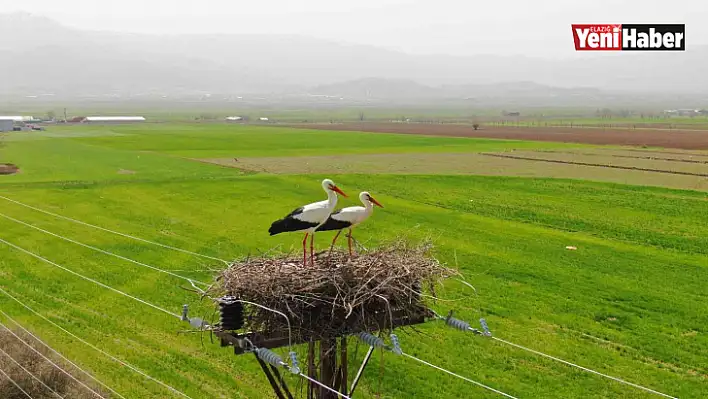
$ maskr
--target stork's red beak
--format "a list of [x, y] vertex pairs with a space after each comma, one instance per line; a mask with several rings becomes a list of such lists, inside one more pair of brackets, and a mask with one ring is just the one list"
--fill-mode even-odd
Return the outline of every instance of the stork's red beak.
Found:
[[382, 208], [384, 208], [383, 205], [380, 204], [377, 200], [372, 197], [369, 197], [371, 202], [376, 205]]
[[336, 186], [333, 186], [332, 189], [334, 191], [345, 197], [348, 197], [343, 191]]

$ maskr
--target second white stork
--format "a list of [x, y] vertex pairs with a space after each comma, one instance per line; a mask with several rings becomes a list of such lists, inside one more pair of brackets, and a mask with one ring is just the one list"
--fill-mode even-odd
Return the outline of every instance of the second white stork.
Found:
[[272, 223], [269, 229], [270, 236], [285, 232], [304, 232], [305, 236], [302, 243], [303, 247], [303, 265], [307, 264], [307, 253], [306, 246], [308, 235], [310, 235], [310, 251], [311, 261], [314, 265], [314, 231], [321, 225], [326, 222], [328, 218], [335, 208], [337, 203], [337, 193], [347, 197], [345, 193], [335, 185], [333, 181], [325, 178], [322, 182], [322, 186], [328, 197], [327, 200], [317, 202], [305, 205], [294, 210], [283, 218]]
[[367, 192], [361, 192], [359, 196], [360, 201], [364, 204], [364, 207], [358, 206], [347, 207], [332, 213], [324, 224], [318, 227], [315, 231], [323, 231], [338, 230], [332, 242], [330, 249], [333, 247], [342, 230], [346, 228], [349, 228], [348, 243], [350, 256], [353, 256], [352, 245], [352, 229], [360, 224], [367, 219], [373, 212], [373, 205], [383, 208], [381, 204]]

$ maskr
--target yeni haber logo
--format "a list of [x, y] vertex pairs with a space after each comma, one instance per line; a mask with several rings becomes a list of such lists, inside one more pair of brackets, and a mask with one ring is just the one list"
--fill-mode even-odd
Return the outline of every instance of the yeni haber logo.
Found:
[[572, 28], [575, 47], [576, 51], [685, 51], [685, 24], [572, 24]]

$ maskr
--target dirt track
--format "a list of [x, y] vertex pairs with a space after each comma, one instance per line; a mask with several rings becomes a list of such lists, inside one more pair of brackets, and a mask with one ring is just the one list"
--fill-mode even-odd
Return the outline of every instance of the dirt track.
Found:
[[314, 129], [375, 132], [440, 136], [489, 138], [577, 143], [608, 145], [648, 146], [655, 147], [708, 150], [708, 131], [637, 129], [567, 128], [569, 127], [502, 127], [484, 126], [479, 130], [475, 131], [471, 126], [461, 125], [387, 123], [348, 123], [346, 124], [305, 124], [291, 125], [295, 127]]

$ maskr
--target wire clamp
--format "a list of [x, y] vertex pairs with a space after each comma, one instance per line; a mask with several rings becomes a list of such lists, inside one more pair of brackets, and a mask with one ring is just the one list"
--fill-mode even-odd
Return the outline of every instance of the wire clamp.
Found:
[[488, 336], [492, 336], [492, 334], [490, 331], [486, 321], [484, 318], [480, 318], [480, 320], [479, 320], [483, 330], [483, 335]]
[[403, 353], [397, 335], [391, 332], [390, 336], [393, 346], [392, 350], [394, 354], [400, 355]]
[[294, 351], [290, 351], [289, 354], [291, 361], [290, 371], [294, 374], [300, 374], [301, 371], [299, 367], [299, 363], [297, 357], [297, 353]]
[[188, 314], [189, 308], [190, 307], [186, 304], [184, 304], [182, 309], [182, 313], [181, 320], [184, 321], [189, 322]]

